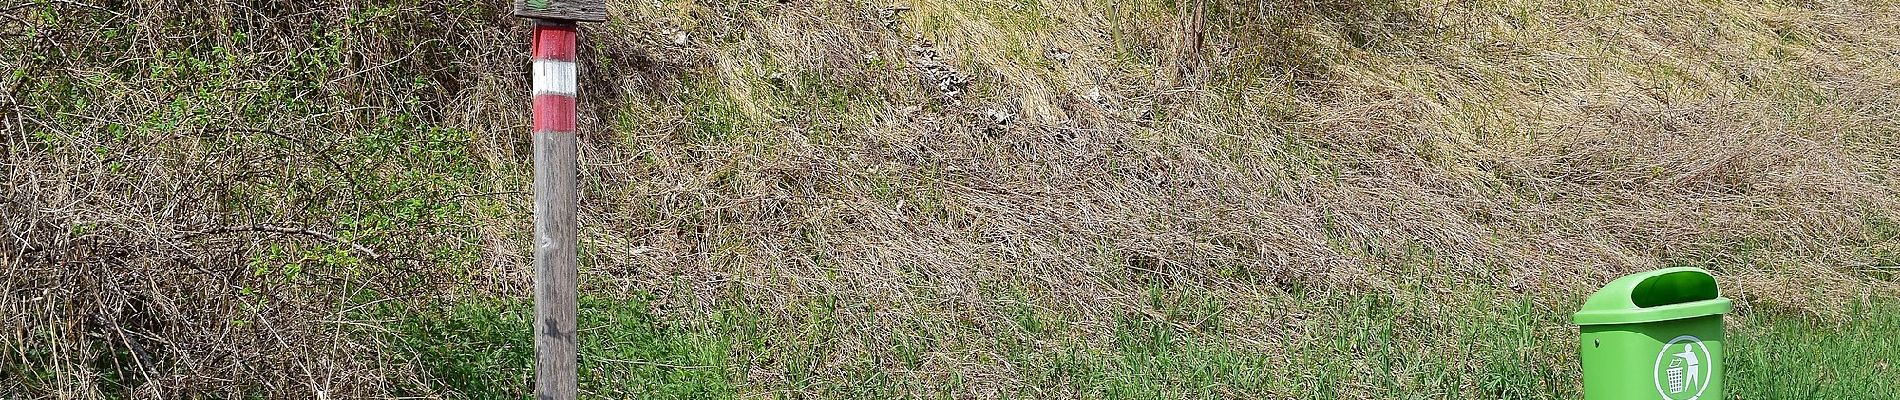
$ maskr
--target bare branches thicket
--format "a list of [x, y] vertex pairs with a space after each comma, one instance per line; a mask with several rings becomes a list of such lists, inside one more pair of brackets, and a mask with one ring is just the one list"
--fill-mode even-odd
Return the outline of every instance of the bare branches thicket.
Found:
[[[429, 2], [374, 6], [349, 2], [139, 2], [110, 7], [63, 1], [30, 3], [3, 11], [5, 84], [4, 197], [0, 264], [0, 357], [0, 398], [39, 394], [70, 396], [200, 397], [263, 393], [273, 396], [346, 398], [379, 395], [420, 382], [398, 347], [391, 347], [374, 308], [357, 307], [362, 298], [427, 298], [448, 279], [439, 269], [443, 249], [474, 248], [447, 226], [471, 224], [453, 201], [493, 201], [482, 184], [492, 171], [468, 170], [467, 130], [439, 122], [469, 115], [456, 104], [509, 102], [521, 96], [470, 88], [472, 72], [519, 82], [511, 36], [518, 29], [493, 5]], [[511, 142], [474, 151], [476, 155], [505, 158]], [[519, 122], [511, 115], [482, 115], [498, 127]]]

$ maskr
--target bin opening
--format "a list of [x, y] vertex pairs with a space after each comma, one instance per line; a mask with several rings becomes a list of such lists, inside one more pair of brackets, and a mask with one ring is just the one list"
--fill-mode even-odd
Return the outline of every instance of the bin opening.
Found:
[[1719, 294], [1714, 278], [1709, 274], [1699, 271], [1681, 271], [1657, 275], [1644, 280], [1630, 292], [1631, 302], [1638, 307], [1650, 307], [1715, 299]]
[[1580, 325], [1610, 325], [1633, 324], [1700, 317], [1725, 313], [1731, 309], [1732, 301], [1721, 297], [1713, 276], [1706, 271], [1692, 267], [1675, 267], [1623, 276], [1611, 282], [1591, 295], [1580, 310], [1573, 316], [1572, 321]]

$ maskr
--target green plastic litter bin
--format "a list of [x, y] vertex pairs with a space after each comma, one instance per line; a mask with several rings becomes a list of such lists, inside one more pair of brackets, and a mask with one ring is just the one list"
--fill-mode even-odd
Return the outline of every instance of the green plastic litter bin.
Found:
[[1714, 277], [1705, 270], [1691, 267], [1676, 267], [1634, 274], [1617, 279], [1590, 296], [1572, 319], [1581, 330], [1580, 356], [1583, 369], [1585, 398], [1592, 400], [1718, 400], [1723, 398], [1723, 315], [1732, 308], [1731, 300], [1720, 296]]

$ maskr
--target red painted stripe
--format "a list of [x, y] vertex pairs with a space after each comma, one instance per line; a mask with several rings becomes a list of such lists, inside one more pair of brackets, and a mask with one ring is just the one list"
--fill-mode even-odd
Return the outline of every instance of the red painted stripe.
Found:
[[[572, 62], [576, 60], [577, 29], [573, 24], [557, 24], [544, 22], [534, 25], [531, 52], [533, 58], [539, 60], [552, 60]], [[576, 128], [576, 100], [572, 95], [549, 94], [541, 94], [533, 97], [532, 106], [533, 117], [532, 132], [574, 132]], [[575, 77], [565, 76], [557, 78], [571, 80]], [[558, 77], [536, 77], [552, 79]]]
[[533, 118], [532, 132], [574, 132], [576, 124], [575, 119], [576, 99], [570, 96], [556, 95], [539, 95], [534, 97], [532, 106]]
[[534, 26], [531, 52], [534, 59], [546, 59], [568, 61], [576, 61], [577, 28], [573, 25], [566, 25], [539, 23]]

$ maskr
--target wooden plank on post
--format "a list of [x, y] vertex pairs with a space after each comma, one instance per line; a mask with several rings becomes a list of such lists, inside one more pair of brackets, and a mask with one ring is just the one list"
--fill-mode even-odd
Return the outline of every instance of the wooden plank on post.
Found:
[[514, 15], [520, 17], [570, 21], [591, 22], [600, 22], [606, 20], [606, 8], [604, 0], [514, 0]]

